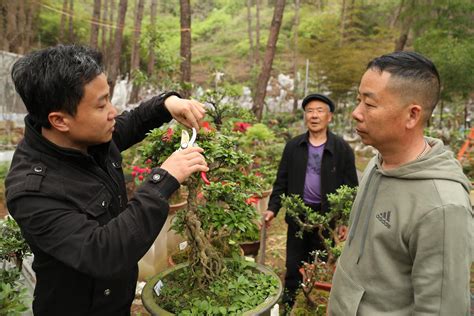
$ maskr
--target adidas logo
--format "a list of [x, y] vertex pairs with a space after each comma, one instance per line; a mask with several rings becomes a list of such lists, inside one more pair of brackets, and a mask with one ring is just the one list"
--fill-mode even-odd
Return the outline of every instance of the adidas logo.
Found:
[[382, 212], [376, 215], [376, 218], [384, 225], [388, 228], [390, 229], [391, 227], [390, 223], [390, 219], [391, 211], [387, 211], [389, 212]]

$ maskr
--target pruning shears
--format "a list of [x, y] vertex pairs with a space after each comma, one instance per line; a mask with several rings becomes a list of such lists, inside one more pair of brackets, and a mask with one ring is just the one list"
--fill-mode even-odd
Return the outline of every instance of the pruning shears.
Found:
[[[195, 128], [192, 128], [192, 135], [190, 139], [189, 133], [185, 130], [182, 130], [181, 136], [180, 147], [181, 148], [177, 150], [182, 150], [187, 148], [192, 147], [195, 145], [195, 141], [197, 137], [197, 133]], [[201, 178], [206, 185], [207, 185], [211, 184], [207, 177], [206, 172], [202, 171], [201, 172]]]

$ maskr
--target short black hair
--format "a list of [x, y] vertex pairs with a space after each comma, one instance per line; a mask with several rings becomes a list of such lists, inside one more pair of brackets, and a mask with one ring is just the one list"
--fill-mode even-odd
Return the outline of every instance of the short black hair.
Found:
[[421, 103], [425, 113], [425, 120], [427, 122], [439, 100], [441, 83], [439, 74], [433, 62], [419, 53], [403, 51], [398, 51], [378, 57], [369, 62], [367, 69], [373, 69], [390, 73], [393, 79], [403, 81], [403, 86], [399, 88], [399, 92], [406, 98], [410, 97], [415, 98]]
[[51, 128], [48, 118], [49, 113], [56, 111], [63, 111], [74, 116], [84, 93], [84, 86], [104, 72], [101, 53], [86, 46], [70, 45], [58, 45], [56, 46], [36, 51], [22, 57], [14, 64], [11, 73], [15, 88], [22, 99], [30, 115], [45, 128]]

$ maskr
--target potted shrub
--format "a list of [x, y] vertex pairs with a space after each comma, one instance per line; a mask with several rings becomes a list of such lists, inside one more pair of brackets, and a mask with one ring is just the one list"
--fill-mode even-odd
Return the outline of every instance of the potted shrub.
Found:
[[0, 315], [18, 315], [28, 310], [28, 297], [27, 290], [20, 280], [21, 276], [22, 264], [24, 256], [31, 254], [29, 247], [26, 243], [16, 222], [9, 215], [0, 221], [0, 260], [1, 264], [0, 271]]
[[344, 185], [337, 189], [335, 193], [327, 195], [328, 201], [330, 205], [330, 211], [325, 214], [319, 214], [304, 204], [303, 200], [298, 195], [282, 196], [282, 206], [285, 208], [288, 215], [293, 218], [300, 228], [300, 231], [296, 234], [301, 236], [304, 231], [311, 231], [318, 235], [324, 240], [325, 252], [314, 252], [312, 262], [304, 263], [300, 271], [303, 276], [302, 291], [306, 299], [307, 304], [312, 308], [318, 305], [315, 299], [312, 295], [312, 290], [318, 289], [330, 292], [331, 286], [330, 281], [334, 272], [337, 259], [341, 254], [344, 242], [340, 235], [340, 230], [342, 226], [347, 227], [350, 214], [357, 191], [357, 187], [354, 188]]
[[[200, 176], [192, 176], [184, 183], [188, 192], [186, 209], [178, 211], [172, 227], [187, 238], [189, 252], [188, 262], [176, 266], [150, 279], [142, 292], [143, 305], [154, 315], [170, 315], [178, 313], [182, 315], [228, 315], [249, 313], [253, 315], [269, 310], [278, 300], [282, 290], [280, 279], [270, 269], [243, 260], [239, 253], [239, 242], [258, 233], [257, 223], [259, 216], [249, 200], [259, 189], [257, 178], [248, 168], [252, 161], [250, 155], [238, 150], [236, 133], [224, 128], [219, 131], [208, 123], [198, 133], [197, 142], [203, 149], [210, 170], [206, 175], [210, 183], [206, 185]], [[152, 161], [152, 165], [160, 165], [166, 157], [179, 148], [181, 132], [181, 128], [176, 125], [150, 131], [147, 142], [141, 149], [143, 156]]]

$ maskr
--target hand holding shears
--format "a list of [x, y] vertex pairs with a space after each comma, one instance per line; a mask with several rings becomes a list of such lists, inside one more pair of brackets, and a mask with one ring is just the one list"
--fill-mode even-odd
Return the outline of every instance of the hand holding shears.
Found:
[[[192, 128], [192, 135], [190, 139], [189, 134], [186, 130], [182, 130], [181, 136], [180, 147], [178, 150], [183, 150], [187, 148], [194, 147], [197, 136], [196, 128]], [[207, 177], [206, 172], [202, 171], [201, 172], [201, 178], [206, 185], [207, 185], [211, 184]]]

